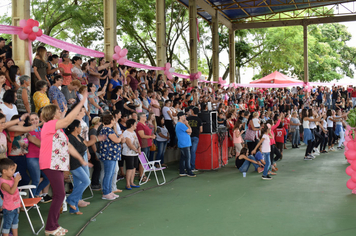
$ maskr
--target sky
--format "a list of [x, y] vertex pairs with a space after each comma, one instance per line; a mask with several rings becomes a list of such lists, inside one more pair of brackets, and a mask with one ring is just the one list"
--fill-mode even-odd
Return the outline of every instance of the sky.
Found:
[[[241, 73], [241, 82], [245, 84], [251, 82], [254, 75], [258, 73], [258, 69], [246, 68], [242, 68]], [[340, 24], [342, 24], [346, 25], [348, 29], [348, 30], [352, 35], [352, 39], [346, 43], [348, 44], [346, 45], [356, 47], [356, 22], [344, 22]], [[2, 0], [0, 4], [0, 15], [7, 14], [11, 14], [11, 0]], [[347, 8], [341, 7], [340, 5], [339, 10], [342, 13], [347, 11], [345, 8], [353, 9], [356, 7], [356, 3], [354, 2], [350, 2], [352, 3], [346, 3], [342, 5], [346, 7]], [[224, 53], [220, 53], [220, 62], [224, 64], [228, 64], [228, 56], [226, 52]], [[344, 83], [354, 82], [353, 78], [348, 78], [346, 77], [341, 80], [338, 81]], [[223, 67], [220, 67], [220, 76], [222, 76], [224, 72], [225, 71]]]

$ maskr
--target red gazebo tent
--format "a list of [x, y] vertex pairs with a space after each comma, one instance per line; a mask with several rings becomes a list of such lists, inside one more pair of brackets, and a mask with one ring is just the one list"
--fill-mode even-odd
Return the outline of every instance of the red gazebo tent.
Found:
[[277, 71], [274, 72], [260, 79], [250, 82], [250, 84], [262, 83], [279, 84], [299, 83], [303, 82], [303, 81], [291, 78]]

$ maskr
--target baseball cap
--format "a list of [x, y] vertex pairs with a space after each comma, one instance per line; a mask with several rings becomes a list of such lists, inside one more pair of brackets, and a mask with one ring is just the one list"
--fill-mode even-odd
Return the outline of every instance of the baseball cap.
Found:
[[179, 112], [177, 115], [178, 119], [182, 116], [186, 115], [185, 114], [184, 112]]

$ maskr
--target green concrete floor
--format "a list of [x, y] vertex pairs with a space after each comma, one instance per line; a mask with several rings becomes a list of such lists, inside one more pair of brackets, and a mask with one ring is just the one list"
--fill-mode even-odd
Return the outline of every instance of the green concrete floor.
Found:
[[[303, 161], [305, 146], [300, 149], [289, 149], [285, 151], [283, 160], [277, 163], [279, 168], [278, 175], [273, 177], [271, 181], [261, 180], [261, 175], [250, 169], [245, 178], [234, 168], [233, 160], [225, 167], [216, 171], [200, 172], [196, 178], [178, 177], [178, 163], [171, 164], [165, 172], [168, 181], [166, 185], [157, 187], [154, 179], [140, 189], [129, 191], [125, 190], [117, 200], [108, 205], [106, 209], [102, 210], [109, 202], [100, 199], [100, 193], [96, 193], [89, 206], [80, 210], [85, 214], [80, 216], [63, 213], [60, 218], [60, 225], [69, 229], [68, 235], [82, 235], [86, 236], [99, 235], [111, 236], [118, 235], [143, 235], [147, 236], [156, 235], [168, 235], [172, 236], [191, 235], [262, 235], [266, 236], [319, 235], [356, 235], [356, 195], [352, 195], [350, 190], [346, 189], [346, 181], [350, 178], [344, 173], [347, 165], [342, 151], [322, 155], [311, 161]], [[20, 218], [20, 235], [31, 235], [30, 229], [23, 212]], [[41, 210], [45, 218], [50, 204], [41, 204]], [[118, 181], [118, 188], [124, 188], [124, 181]], [[39, 224], [37, 220], [34, 216], [35, 224]], [[39, 235], [44, 235], [43, 230]]]

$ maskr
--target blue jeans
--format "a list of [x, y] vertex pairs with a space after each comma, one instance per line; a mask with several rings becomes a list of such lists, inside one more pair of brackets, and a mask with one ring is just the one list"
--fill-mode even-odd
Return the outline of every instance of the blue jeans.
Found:
[[190, 148], [191, 155], [191, 159], [190, 163], [191, 165], [191, 169], [195, 169], [195, 164], [196, 154], [197, 146], [198, 148], [199, 138], [197, 137], [191, 137], [191, 141], [192, 145]]
[[161, 164], [164, 164], [164, 156], [167, 144], [168, 141], [157, 141], [157, 151], [156, 160], [161, 160]]
[[10, 210], [3, 209], [3, 226], [2, 233], [7, 234], [9, 234], [11, 228], [12, 229], [17, 229], [18, 227], [19, 218], [18, 210], [20, 209], [15, 209], [10, 211]]
[[334, 109], [335, 111], [336, 107], [336, 99], [332, 99], [332, 109]]
[[[34, 189], [33, 192], [34, 196], [39, 196], [41, 191], [49, 184], [49, 181], [46, 175], [40, 170], [39, 163], [39, 158], [26, 158], [27, 163], [28, 171], [31, 177], [32, 183], [32, 185], [35, 185], [36, 187], [35, 191]], [[40, 183], [39, 183], [41, 175], [42, 173], [43, 181]]]
[[284, 138], [284, 143], [286, 143], [288, 134], [288, 129], [286, 129], [286, 134]]
[[30, 178], [27, 173], [27, 164], [26, 157], [24, 156], [8, 156], [8, 158], [14, 161], [17, 165], [16, 171], [14, 172], [19, 172], [22, 178], [23, 179], [19, 182], [18, 186], [28, 185], [30, 181]]
[[265, 159], [265, 164], [263, 174], [263, 176], [267, 176], [268, 174], [269, 169], [271, 164], [270, 159], [270, 154], [269, 152], [267, 153], [263, 153], [264, 161]]
[[[90, 179], [90, 176], [89, 167], [87, 166], [83, 166], [83, 167], [85, 171], [85, 172]], [[87, 163], [88, 161], [88, 151], [86, 151], [83, 157], [83, 158]]]
[[89, 118], [86, 114], [83, 118], [83, 119], [86, 123], [88, 126], [89, 127], [90, 127], [89, 124]]
[[[250, 166], [251, 163], [255, 168], [255, 170], [258, 170], [256, 169], [260, 166], [247, 160], [245, 160], [241, 167], [239, 169], [240, 172], [247, 172]], [[252, 155], [248, 156], [249, 159], [256, 161], [255, 157]]]
[[73, 190], [71, 194], [67, 197], [67, 203], [71, 205], [76, 207], [76, 211], [71, 208], [68, 209], [70, 209], [69, 211], [70, 213], [74, 213], [79, 211], [78, 204], [79, 200], [83, 198], [82, 197], [83, 193], [90, 183], [90, 180], [83, 166], [81, 166], [76, 169], [71, 171], [73, 178]]
[[181, 154], [179, 170], [180, 168], [180, 174], [185, 174], [186, 172], [190, 175], [193, 174], [191, 170], [190, 161], [191, 158], [190, 147], [186, 147], [184, 148], [180, 148]]
[[115, 168], [117, 160], [102, 160], [102, 161], [104, 165], [104, 175], [102, 183], [102, 187], [103, 195], [107, 195], [111, 193], [112, 191], [112, 185], [111, 185], [113, 177], [114, 177]]
[[326, 104], [324, 105], [328, 107], [328, 109], [330, 109], [331, 105], [331, 100], [330, 99], [326, 99]]
[[300, 129], [296, 129], [294, 133], [293, 131], [292, 138], [292, 145], [296, 145], [295, 146], [299, 145], [298, 142], [298, 138], [300, 137], [299, 130]]
[[147, 148], [141, 148], [141, 151], [144, 152], [148, 160], [150, 158], [149, 154], [150, 156], [150, 147], [145, 147]]

